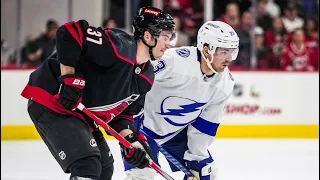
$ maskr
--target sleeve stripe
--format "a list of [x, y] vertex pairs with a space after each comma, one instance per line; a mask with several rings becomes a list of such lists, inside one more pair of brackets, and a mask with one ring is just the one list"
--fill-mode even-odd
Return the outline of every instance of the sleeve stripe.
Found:
[[218, 123], [216, 123], [210, 122], [200, 117], [198, 117], [195, 122], [194, 121], [191, 125], [195, 128], [201, 132], [211, 136], [215, 136], [218, 128], [220, 124]]
[[78, 35], [75, 29], [72, 25], [71, 22], [68, 22], [63, 25], [68, 29], [68, 30], [70, 33], [79, 44], [82, 49], [82, 44]]
[[77, 27], [74, 22], [73, 20], [72, 22], [70, 22], [72, 26], [72, 27], [75, 31], [77, 35], [77, 36], [80, 40], [79, 36], [79, 32]]
[[78, 21], [73, 24], [75, 24], [77, 28], [79, 33], [79, 37], [81, 45], [82, 48], [83, 40], [83, 34], [79, 21]]

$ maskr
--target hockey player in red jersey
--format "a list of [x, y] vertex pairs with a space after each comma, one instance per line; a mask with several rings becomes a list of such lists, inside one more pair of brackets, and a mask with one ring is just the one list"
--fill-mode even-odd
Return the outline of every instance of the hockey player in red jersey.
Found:
[[141, 169], [149, 165], [147, 154], [151, 154], [148, 144], [143, 137], [135, 132], [133, 125], [133, 115], [141, 111], [144, 103], [145, 95], [151, 88], [154, 78], [153, 68], [149, 60], [159, 59], [170, 46], [170, 42], [175, 36], [175, 27], [172, 16], [156, 8], [146, 7], [140, 9], [133, 20], [134, 37], [118, 29], [104, 29], [91, 26], [84, 20], [73, 22], [68, 22], [57, 29], [57, 51], [47, 59], [43, 63], [38, 69], [31, 73], [29, 81], [21, 95], [28, 99], [28, 112], [38, 132], [50, 151], [65, 173], [71, 173], [70, 180], [111, 180], [113, 172], [113, 157], [103, 135], [90, 118], [76, 108], [80, 102], [103, 120], [110, 121], [109, 125], [134, 146], [134, 150], [130, 151], [120, 144], [122, 146], [124, 158], [133, 165]]

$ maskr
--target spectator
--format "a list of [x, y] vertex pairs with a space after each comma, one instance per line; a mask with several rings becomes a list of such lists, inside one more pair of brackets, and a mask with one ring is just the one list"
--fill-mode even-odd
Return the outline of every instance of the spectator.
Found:
[[240, 15], [241, 15], [245, 12], [250, 11], [250, 8], [252, 8], [252, 0], [231, 0], [229, 1], [237, 3], [240, 11]]
[[251, 37], [250, 33], [253, 27], [253, 18], [252, 14], [248, 12], [244, 12], [241, 17], [241, 24], [235, 28], [235, 32], [236, 31], [238, 35], [240, 40], [239, 45], [239, 54], [236, 61], [232, 61], [231, 64], [231, 66], [236, 66], [244, 68], [250, 68], [251, 66]]
[[109, 0], [110, 6], [109, 12], [110, 16], [110, 18], [114, 19], [117, 23], [117, 26], [120, 28], [124, 29], [125, 27], [125, 0]]
[[265, 42], [264, 31], [261, 27], [257, 26], [254, 28], [255, 42], [255, 46], [257, 61], [257, 68], [278, 68], [279, 66], [279, 64], [275, 56], [272, 52], [271, 47], [266, 46]]
[[265, 33], [265, 42], [267, 46], [272, 48], [272, 52], [273, 52], [277, 59], [280, 59], [282, 51], [287, 43], [287, 40], [288, 36], [283, 24], [282, 19], [279, 17], [275, 17], [273, 20], [272, 25], [272, 29], [266, 32]]
[[[213, 3], [214, 8], [213, 12], [214, 16], [214, 20], [217, 20], [221, 18], [226, 12], [226, 9], [228, 8], [223, 8], [221, 7], [225, 7], [229, 4], [232, 3], [236, 4], [237, 8], [238, 8], [238, 12], [239, 16], [240, 17], [243, 12], [248, 11], [252, 4], [251, 0], [214, 0]], [[202, 0], [203, 2], [205, 1], [203, 0]]]
[[290, 33], [296, 29], [298, 28], [302, 28], [304, 24], [304, 20], [301, 18], [297, 16], [297, 8], [295, 4], [291, 3], [285, 8], [284, 13], [284, 18], [283, 16], [282, 20], [284, 24], [284, 28], [285, 27], [288, 33]]
[[297, 29], [293, 32], [292, 36], [292, 42], [288, 43], [282, 54], [281, 65], [282, 69], [289, 71], [311, 71], [315, 70], [314, 63], [312, 63], [312, 56], [314, 55], [306, 45], [305, 41], [305, 37], [303, 29]]
[[226, 7], [226, 13], [220, 17], [220, 21], [224, 22], [228, 24], [232, 27], [234, 28], [238, 26], [240, 23], [239, 8], [237, 4], [233, 2], [231, 3], [229, 3]]
[[177, 41], [175, 47], [188, 46], [189, 44], [189, 38], [187, 34], [181, 31], [181, 21], [179, 17], [178, 16], [174, 16], [173, 18], [176, 26], [177, 37]]
[[259, 1], [258, 1], [255, 13], [256, 22], [256, 26], [257, 25], [263, 28], [264, 31], [269, 30], [272, 26], [272, 20], [273, 20], [269, 13], [268, 13], [266, 9], [266, 5], [265, 1], [261, 0]]
[[1, 66], [5, 66], [11, 63], [13, 63], [13, 59], [12, 58], [14, 51], [8, 44], [8, 43], [5, 39], [1, 39]]
[[318, 47], [319, 39], [318, 23], [316, 19], [311, 17], [309, 17], [308, 19], [307, 17], [306, 23], [304, 29], [306, 37], [306, 40], [305, 38], [308, 47], [312, 49]]
[[[301, 17], [302, 19], [306, 19], [307, 15], [307, 9], [305, 5], [305, 2], [303, 1], [311, 1], [309, 0], [290, 0], [291, 2], [291, 3], [295, 4], [295, 6], [297, 10], [297, 16]], [[290, 4], [289, 2], [288, 4]]]
[[[194, 20], [197, 24], [197, 27], [200, 28], [200, 27], [203, 23], [204, 19], [204, 1], [194, 0], [187, 0], [190, 1], [191, 5], [191, 12], [189, 9], [189, 13], [187, 10], [187, 17], [189, 17]], [[188, 16], [189, 15], [191, 16]]]
[[[303, 7], [303, 3], [301, 2], [305, 0], [274, 0], [276, 4], [278, 4], [282, 13], [282, 15], [285, 14], [285, 11], [288, 6], [294, 6], [296, 8], [298, 16], [303, 17], [304, 17], [305, 13], [305, 10], [306, 12], [304, 5]], [[307, 0], [305, 1], [310, 1], [311, 0]]]
[[274, 0], [275, 3], [279, 6], [280, 10], [280, 12], [283, 12], [280, 14], [283, 14], [285, 7], [290, 3], [288, 1], [280, 0]]
[[46, 30], [44, 34], [43, 34], [35, 40], [38, 45], [42, 50], [41, 61], [42, 62], [53, 53], [55, 49], [56, 37], [56, 32], [58, 27], [58, 23], [54, 20], [53, 19], [49, 19], [46, 23]]
[[171, 0], [167, 0], [164, 2], [164, 6], [167, 11], [171, 11], [175, 10], [176, 11], [180, 11], [184, 9], [185, 8], [190, 8], [191, 6], [190, 2], [187, 0], [188, 1]]
[[[187, 17], [193, 20], [197, 25], [199, 28], [201, 24], [202, 26], [203, 20], [203, 2], [198, 0], [168, 0], [164, 1], [164, 9], [167, 11], [172, 11], [179, 12], [179, 14], [183, 17]], [[181, 20], [184, 21], [184, 19]]]
[[110, 18], [106, 19], [105, 19], [102, 24], [103, 29], [112, 28], [116, 28], [117, 26], [117, 24], [114, 19]]
[[222, 7], [226, 7], [230, 2], [230, 0], [224, 0], [218, 1], [214, 0], [213, 3], [213, 16], [214, 20], [219, 20], [222, 16], [222, 15], [226, 13], [226, 8], [220, 8]]
[[43, 52], [42, 48], [40, 48], [36, 42], [31, 40], [32, 41], [28, 41], [24, 47], [22, 47], [21, 52], [21, 57], [22, 67], [36, 67], [41, 65], [42, 63], [41, 59]]

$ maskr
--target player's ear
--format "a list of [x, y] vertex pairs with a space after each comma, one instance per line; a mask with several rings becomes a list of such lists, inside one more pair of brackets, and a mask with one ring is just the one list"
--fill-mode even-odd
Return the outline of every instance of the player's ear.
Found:
[[207, 58], [209, 55], [209, 50], [208, 46], [204, 46], [203, 49], [203, 53]]
[[145, 42], [149, 44], [150, 43], [152, 39], [152, 34], [151, 36], [150, 32], [146, 31], [144, 33], [144, 38]]

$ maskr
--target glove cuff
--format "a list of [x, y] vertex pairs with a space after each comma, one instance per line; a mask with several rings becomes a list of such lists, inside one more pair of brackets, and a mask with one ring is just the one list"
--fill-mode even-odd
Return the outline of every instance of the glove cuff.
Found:
[[59, 83], [64, 84], [70, 86], [72, 86], [79, 89], [83, 89], [85, 86], [85, 80], [83, 76], [84, 75], [78, 74], [65, 74], [67, 75], [63, 75], [58, 78], [59, 82]]
[[148, 141], [145, 135], [141, 133], [139, 133], [137, 137], [139, 141], [143, 141], [148, 142]]
[[147, 139], [144, 134], [140, 133], [138, 134], [134, 132], [133, 133], [128, 135], [124, 137], [128, 142], [132, 143], [137, 141], [141, 141], [148, 142]]
[[128, 135], [124, 137], [128, 142], [133, 143], [137, 141], [141, 142], [140, 141], [148, 142], [147, 139], [143, 134], [139, 133], [138, 136], [134, 131], [133, 133]]

